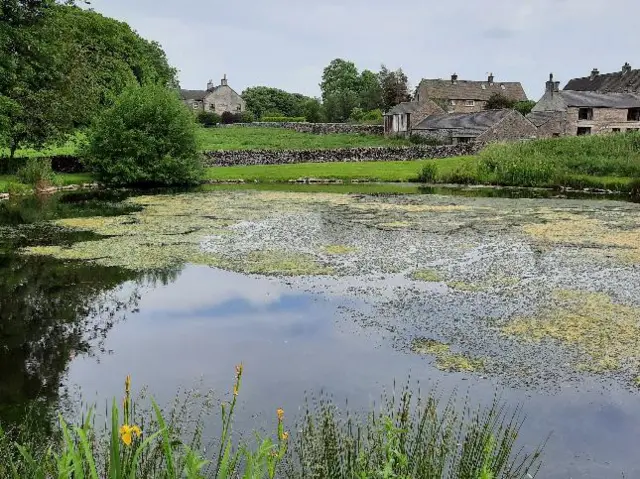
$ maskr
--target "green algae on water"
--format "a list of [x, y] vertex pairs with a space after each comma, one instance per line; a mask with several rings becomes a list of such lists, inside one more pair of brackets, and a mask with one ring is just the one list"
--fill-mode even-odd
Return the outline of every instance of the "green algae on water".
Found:
[[436, 271], [429, 269], [421, 269], [415, 271], [410, 274], [410, 278], [416, 281], [431, 282], [438, 282], [443, 281], [439, 275]]
[[449, 372], [474, 372], [483, 371], [485, 367], [483, 359], [476, 359], [470, 358], [462, 354], [452, 352], [449, 345], [430, 339], [416, 339], [413, 343], [412, 350], [417, 353], [435, 357], [436, 361], [435, 364], [438, 369]]
[[345, 245], [327, 245], [322, 248], [322, 251], [327, 254], [334, 255], [342, 255], [351, 253], [357, 251], [357, 248], [351, 246]]

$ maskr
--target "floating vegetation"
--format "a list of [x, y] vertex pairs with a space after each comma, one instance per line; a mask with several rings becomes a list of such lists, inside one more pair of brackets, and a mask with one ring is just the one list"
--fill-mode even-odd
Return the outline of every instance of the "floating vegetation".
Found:
[[392, 230], [397, 229], [402, 229], [407, 228], [411, 226], [411, 223], [406, 221], [394, 221], [396, 222], [381, 223], [377, 225], [378, 228], [383, 229], [388, 229]]
[[422, 269], [414, 271], [412, 274], [411, 272], [410, 278], [416, 281], [433, 282], [438, 282], [442, 281], [441, 277], [436, 271], [429, 269]]
[[450, 372], [474, 372], [483, 371], [485, 367], [483, 359], [473, 359], [463, 355], [452, 352], [449, 345], [430, 339], [418, 339], [413, 342], [412, 349], [415, 353], [433, 356], [436, 360], [435, 364], [438, 369]]
[[351, 246], [345, 245], [328, 245], [322, 248], [322, 250], [324, 253], [332, 255], [342, 255], [351, 253], [357, 251], [357, 248]]
[[290, 253], [279, 251], [255, 251], [243, 256], [234, 259], [206, 254], [202, 255], [207, 264], [221, 268], [248, 274], [275, 275], [326, 275], [335, 272], [332, 268], [323, 266], [311, 255]]
[[453, 281], [446, 283], [449, 288], [460, 291], [467, 292], [480, 292], [485, 291], [489, 288], [487, 284], [475, 283], [466, 282], [462, 281]]
[[624, 367], [629, 367], [637, 371], [640, 364], [640, 308], [623, 305], [614, 302], [607, 294], [578, 291], [560, 290], [553, 293], [552, 301], [553, 306], [534, 317], [517, 318], [502, 329], [505, 333], [529, 341], [538, 342], [549, 339], [576, 346], [583, 357], [576, 366], [577, 370], [598, 373], [618, 370]]

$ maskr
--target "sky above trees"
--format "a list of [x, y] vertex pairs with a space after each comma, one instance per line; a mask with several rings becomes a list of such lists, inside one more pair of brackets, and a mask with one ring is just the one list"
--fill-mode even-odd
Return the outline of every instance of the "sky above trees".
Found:
[[322, 71], [334, 58], [344, 58], [354, 62], [362, 69], [377, 71], [382, 63], [393, 70], [402, 67], [414, 87], [422, 77], [448, 77], [455, 71], [464, 79], [480, 79], [493, 71], [497, 81], [522, 81], [529, 96], [535, 99], [541, 96], [550, 71], [564, 84], [572, 77], [585, 76], [596, 66], [601, 72], [618, 71], [626, 61], [640, 69], [640, 41], [635, 33], [640, 12], [638, 0], [530, 0], [485, 0], [481, 2], [443, 2], [436, 0], [406, 0], [399, 3], [386, 0], [271, 0], [267, 2], [255, 0], [214, 1], [210, 0], [93, 0], [91, 6], [104, 14], [126, 21], [143, 36], [161, 43], [171, 63], [178, 68], [181, 85], [185, 88], [204, 88], [209, 77], [217, 83], [225, 72], [237, 92], [254, 85], [267, 85], [319, 97]]

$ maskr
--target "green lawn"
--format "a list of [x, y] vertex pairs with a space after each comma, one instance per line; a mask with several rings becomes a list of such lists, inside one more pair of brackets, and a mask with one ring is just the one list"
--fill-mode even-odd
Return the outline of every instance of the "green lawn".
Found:
[[[367, 162], [323, 163], [316, 163], [281, 165], [218, 167], [207, 168], [206, 179], [223, 181], [234, 180], [256, 181], [265, 183], [272, 182], [285, 182], [302, 178], [340, 179], [344, 181], [361, 180], [389, 182], [400, 182], [415, 181], [423, 165], [434, 160], [420, 160], [418, 161]], [[467, 162], [474, 161], [473, 157], [459, 157], [447, 159], [435, 160], [438, 166], [438, 172], [443, 174], [454, 170], [460, 165]]]
[[320, 135], [309, 133], [301, 133], [291, 130], [273, 128], [232, 127], [228, 128], [199, 128], [198, 133], [199, 148], [203, 151], [223, 150], [270, 149], [326, 149], [346, 147], [395, 146], [402, 146], [410, 144], [405, 140], [386, 138], [382, 136], [351, 134], [336, 134]]

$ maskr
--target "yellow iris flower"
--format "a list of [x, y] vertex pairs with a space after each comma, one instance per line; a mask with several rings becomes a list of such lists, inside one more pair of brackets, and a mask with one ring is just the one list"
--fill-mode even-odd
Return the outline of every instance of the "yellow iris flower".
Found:
[[133, 440], [133, 436], [140, 437], [142, 433], [141, 429], [135, 425], [131, 426], [124, 423], [119, 430], [120, 435], [121, 439], [125, 445], [130, 446]]

